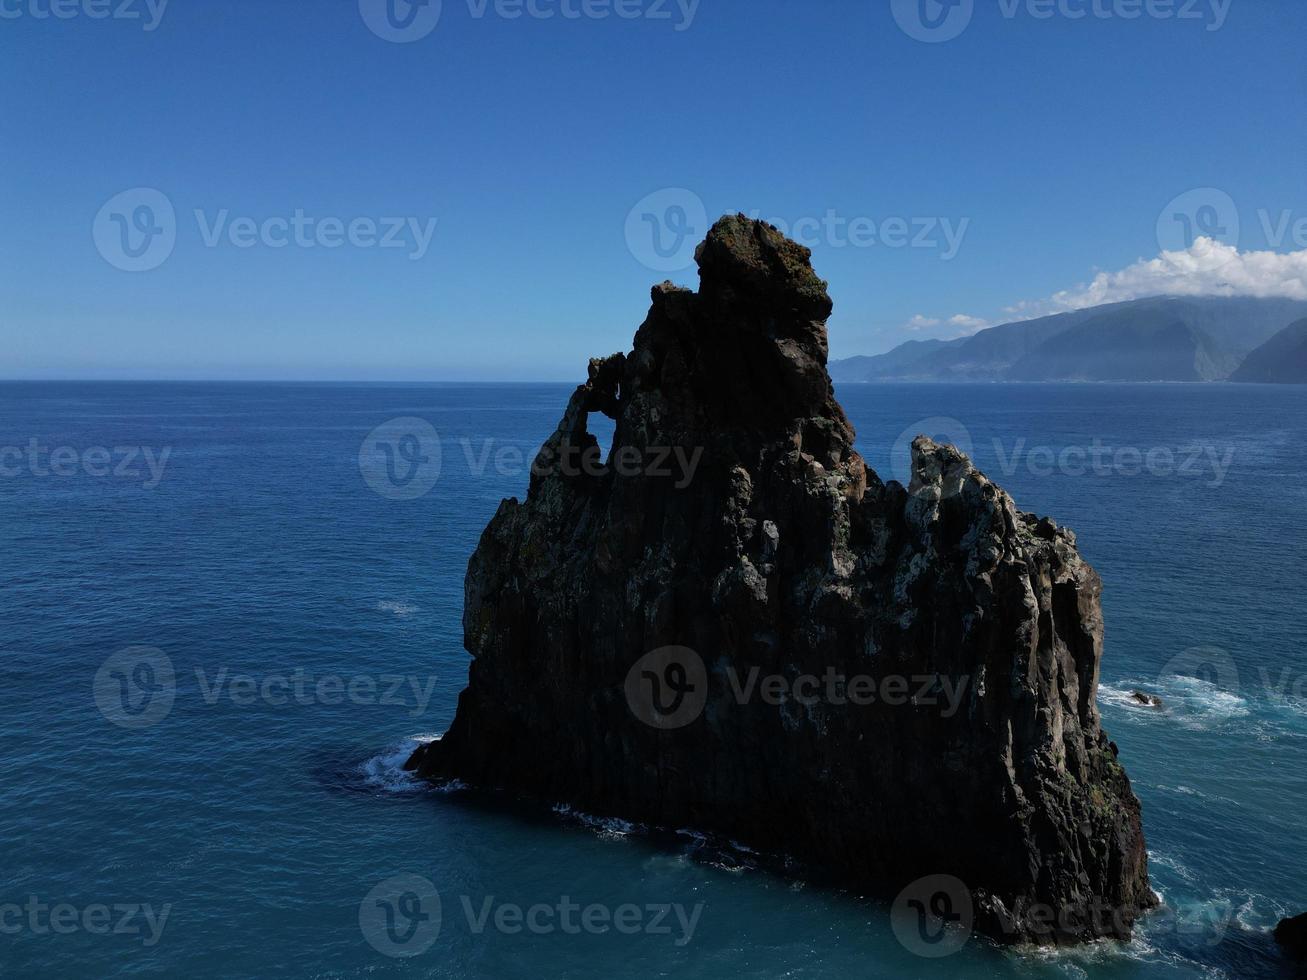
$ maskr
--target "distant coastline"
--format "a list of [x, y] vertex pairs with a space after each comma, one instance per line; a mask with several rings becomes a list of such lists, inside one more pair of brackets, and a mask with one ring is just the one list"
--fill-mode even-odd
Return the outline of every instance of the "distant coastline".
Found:
[[1307, 301], [1237, 297], [1167, 297], [1163, 296], [1099, 306], [1031, 320], [1010, 322], [951, 340], [911, 340], [881, 355], [854, 357], [832, 361], [830, 368], [834, 382], [933, 382], [1204, 383], [1227, 381], [1258, 383], [1307, 383]]

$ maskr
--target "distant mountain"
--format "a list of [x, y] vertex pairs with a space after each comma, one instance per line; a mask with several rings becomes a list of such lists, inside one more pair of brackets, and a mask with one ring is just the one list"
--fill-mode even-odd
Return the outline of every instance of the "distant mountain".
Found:
[[829, 368], [834, 381], [1207, 381], [1227, 378], [1248, 354], [1293, 321], [1307, 316], [1307, 301], [1234, 297], [1151, 297], [997, 326], [954, 341], [909, 341], [885, 354], [834, 361]]
[[1248, 355], [1240, 367], [1230, 377], [1230, 381], [1277, 383], [1307, 383], [1307, 319], [1302, 319], [1286, 327]]
[[888, 371], [906, 368], [919, 359], [944, 348], [964, 343], [969, 338], [959, 338], [951, 341], [931, 339], [907, 341], [885, 354], [873, 356], [857, 356], [835, 362], [830, 366], [842, 365], [846, 373], [856, 374], [865, 370], [873, 370]]
[[1210, 335], [1182, 320], [1140, 318], [1135, 310], [1118, 310], [1093, 318], [1050, 338], [1007, 370], [1007, 380], [1032, 381], [1209, 381], [1222, 379], [1238, 366], [1241, 357], [1222, 348]]

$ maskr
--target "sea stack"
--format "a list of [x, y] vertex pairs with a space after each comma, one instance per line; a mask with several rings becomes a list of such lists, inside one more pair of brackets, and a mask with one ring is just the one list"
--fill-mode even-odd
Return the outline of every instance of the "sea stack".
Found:
[[[408, 767], [431, 779], [451, 779], [664, 827], [703, 830], [825, 870], [865, 892], [891, 898], [923, 877], [945, 875], [962, 883], [978, 929], [1002, 941], [1058, 943], [1127, 936], [1139, 912], [1153, 905], [1138, 801], [1101, 724], [1096, 698], [1103, 638], [1099, 576], [1078, 554], [1073, 532], [1021, 510], [957, 450], [922, 437], [913, 442], [910, 486], [883, 481], [861, 458], [827, 372], [828, 288], [810, 266], [810, 251], [741, 214], [720, 219], [697, 250], [700, 289], [659, 284], [631, 352], [593, 361], [534, 465], [526, 500], [503, 500], [470, 560], [465, 583], [464, 642], [473, 659], [450, 731], [415, 754]], [[612, 446], [602, 457], [586, 420], [597, 411], [616, 421]]]

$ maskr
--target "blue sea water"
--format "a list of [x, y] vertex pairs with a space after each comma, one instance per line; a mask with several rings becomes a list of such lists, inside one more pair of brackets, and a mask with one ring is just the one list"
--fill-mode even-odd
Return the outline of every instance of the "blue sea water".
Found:
[[[1021, 505], [1072, 527], [1103, 579], [1107, 635], [1099, 704], [1142, 802], [1155, 887], [1166, 901], [1131, 941], [1060, 952], [998, 949], [975, 937], [948, 958], [924, 959], [898, 941], [885, 903], [776, 876], [687, 834], [661, 836], [567, 812], [504, 810], [471, 793], [418, 787], [398, 767], [415, 740], [435, 737], [449, 725], [469, 661], [460, 644], [465, 561], [502, 497], [524, 494], [530, 455], [558, 422], [568, 385], [0, 384], [0, 586], [4, 623], [0, 691], [0, 976], [364, 977], [1229, 977], [1286, 976], [1268, 932], [1281, 915], [1307, 910], [1307, 861], [1302, 846], [1307, 795], [1307, 606], [1300, 596], [1307, 540], [1307, 388], [1264, 386], [847, 386], [839, 392], [869, 463], [888, 478], [901, 471], [904, 436], [922, 429], [960, 443]], [[405, 500], [359, 468], [360, 447], [375, 428], [395, 418], [422, 418], [439, 433], [439, 475], [428, 442], [399, 446], [401, 459], [427, 459], [430, 490]], [[407, 947], [376, 923], [399, 875], [430, 881], [441, 902]], [[512, 907], [550, 906], [556, 927], [565, 902], [633, 915], [630, 929], [513, 928]], [[697, 917], [688, 929], [671, 913], [659, 931], [648, 906], [668, 906]], [[1162, 696], [1163, 712], [1128, 705], [1135, 688]], [[136, 693], [114, 707], [114, 683]]]

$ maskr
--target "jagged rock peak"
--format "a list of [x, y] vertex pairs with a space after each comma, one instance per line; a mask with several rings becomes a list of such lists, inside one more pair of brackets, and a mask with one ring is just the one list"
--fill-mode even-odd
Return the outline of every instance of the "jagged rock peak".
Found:
[[700, 271], [702, 295], [725, 305], [738, 304], [762, 309], [769, 319], [791, 317], [797, 322], [824, 321], [831, 315], [832, 302], [827, 292], [827, 283], [816, 275], [811, 265], [811, 250], [781, 235], [776, 227], [738, 215], [723, 217], [713, 226], [704, 242], [697, 247], [695, 257]]
[[[415, 754], [409, 765], [431, 779], [454, 779], [654, 825], [699, 828], [768, 852], [781, 852], [887, 898], [947, 874], [951, 907], [968, 909], [978, 928], [1005, 941], [1065, 942], [1129, 934], [1137, 913], [1153, 906], [1138, 801], [1099, 720], [1096, 697], [1103, 636], [1099, 577], [1078, 553], [1073, 532], [1026, 512], [954, 448], [917, 438], [909, 487], [881, 480], [860, 458], [826, 371], [828, 296], [804, 249], [761, 222], [731, 215], [718, 222], [698, 250], [700, 290], [660, 284], [630, 352], [593, 361], [536, 460], [526, 501], [504, 500], [468, 563], [463, 640], [474, 661], [450, 731]], [[616, 419], [612, 447], [599, 468], [564, 464], [599, 449], [586, 421], [596, 411]], [[810, 699], [804, 679], [830, 676], [846, 685]], [[860, 681], [879, 696], [859, 704], [844, 696]]]

